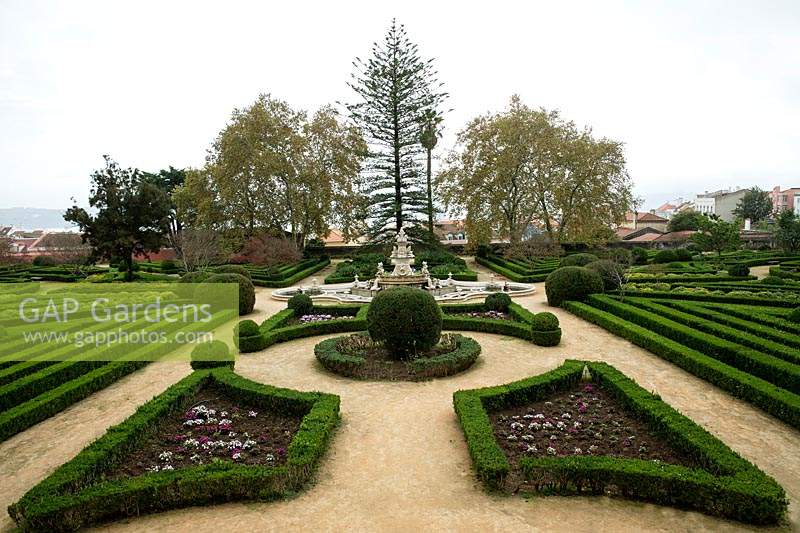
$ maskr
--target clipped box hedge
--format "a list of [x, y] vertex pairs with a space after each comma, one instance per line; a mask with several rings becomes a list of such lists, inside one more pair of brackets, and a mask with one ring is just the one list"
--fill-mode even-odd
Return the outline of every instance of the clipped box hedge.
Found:
[[291, 286], [311, 275], [327, 267], [330, 263], [330, 259], [328, 257], [319, 259], [303, 261], [301, 269], [291, 269], [280, 279], [275, 279], [271, 277], [263, 277], [251, 271], [252, 282], [254, 285], [273, 288], [283, 288]]
[[565, 309], [582, 318], [601, 327], [649, 351], [682, 368], [690, 373], [715, 385], [733, 395], [758, 407], [793, 427], [800, 429], [800, 396], [702, 353], [611, 313], [584, 303], [571, 301], [566, 303]]
[[599, 383], [637, 416], [679, 449], [702, 465], [702, 469], [607, 456], [533, 457], [520, 459], [519, 469], [527, 487], [545, 494], [576, 495], [612, 495], [700, 511], [708, 514], [755, 524], [779, 524], [786, 515], [788, 503], [785, 493], [780, 485], [753, 465], [739, 456], [718, 439], [628, 378], [612, 366], [602, 363], [567, 360], [562, 366], [548, 373], [500, 386], [455, 392], [453, 402], [479, 479], [490, 489], [502, 489], [512, 468], [495, 438], [488, 412], [542, 400], [579, 382], [585, 365], [589, 368], [594, 382]]
[[[244, 500], [269, 500], [292, 494], [303, 487], [311, 477], [339, 420], [339, 396], [320, 393], [306, 393], [259, 384], [238, 376], [227, 368], [196, 371], [141, 407], [122, 423], [109, 429], [104, 435], [29, 491], [17, 502], [9, 507], [9, 513], [23, 531], [68, 531], [119, 518], [183, 507]], [[233, 398], [267, 409], [276, 409], [303, 417], [299, 430], [287, 450], [287, 464], [280, 466], [250, 466], [223, 462], [126, 478], [107, 480], [102, 475], [123, 460], [161, 419], [185, 408], [185, 399], [213, 382]]]

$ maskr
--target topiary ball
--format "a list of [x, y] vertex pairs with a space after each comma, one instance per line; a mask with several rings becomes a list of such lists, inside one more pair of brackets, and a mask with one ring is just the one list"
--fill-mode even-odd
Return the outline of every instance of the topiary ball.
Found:
[[54, 266], [58, 263], [53, 257], [49, 256], [40, 256], [33, 257], [32, 264], [34, 266]]
[[207, 278], [203, 283], [237, 283], [239, 291], [239, 315], [244, 315], [252, 312], [255, 302], [255, 289], [250, 279], [241, 275], [233, 273], [222, 273], [213, 275]]
[[248, 279], [252, 279], [249, 271], [244, 267], [240, 265], [235, 265], [231, 264], [229, 265], [222, 265], [214, 268], [214, 272], [219, 273], [230, 273], [242, 275]]
[[547, 312], [540, 312], [542, 313], [535, 314], [531, 322], [531, 329], [538, 331], [552, 331], [559, 328], [559, 320], [553, 313]]
[[393, 356], [399, 359], [405, 359], [417, 352], [429, 349], [439, 342], [443, 319], [441, 309], [431, 294], [424, 290], [413, 288], [395, 288], [379, 292], [373, 299], [368, 309], [367, 316], [368, 331], [372, 340], [383, 343]]
[[191, 354], [191, 367], [195, 370], [224, 367], [234, 369], [235, 357], [224, 342], [217, 340], [200, 344], [195, 347]]
[[761, 279], [761, 283], [767, 284], [778, 285], [783, 285], [785, 284], [785, 280], [783, 278], [776, 276], [769, 275]]
[[632, 250], [633, 260], [634, 264], [641, 265], [646, 264], [648, 260], [648, 252], [645, 248], [639, 247], [634, 247]]
[[508, 294], [501, 292], [495, 292], [487, 296], [484, 303], [486, 310], [492, 311], [507, 312], [511, 303], [511, 299]]
[[244, 320], [239, 322], [237, 332], [239, 337], [248, 337], [258, 335], [260, 335], [261, 331], [258, 325], [255, 321], [251, 320]]
[[675, 249], [675, 254], [678, 261], [692, 261], [693, 255], [691, 251], [685, 248]]
[[575, 266], [584, 266], [595, 261], [599, 259], [596, 255], [588, 253], [579, 253], [566, 256], [561, 260], [559, 265], [560, 267]]
[[595, 272], [583, 267], [570, 266], [560, 268], [549, 274], [545, 282], [545, 289], [549, 306], [560, 306], [564, 301], [571, 300], [583, 301], [590, 294], [603, 292], [603, 282], [599, 275]]
[[750, 270], [748, 266], [744, 264], [734, 264], [729, 267], [727, 271], [730, 276], [739, 277], [744, 277], [750, 275]]
[[795, 323], [800, 323], [800, 307], [797, 307], [791, 311], [787, 317], [788, 320]]
[[621, 285], [625, 280], [625, 268], [611, 260], [600, 260], [587, 264], [586, 268], [595, 272], [599, 275], [602, 280], [604, 289], [608, 291], [619, 289]]
[[669, 263], [679, 261], [678, 256], [675, 250], [665, 249], [666, 250], [661, 250], [656, 253], [653, 259], [653, 263]]
[[183, 274], [179, 280], [180, 283], [200, 283], [204, 281], [209, 278], [213, 274], [203, 271], [194, 271]]
[[292, 296], [288, 301], [287, 308], [293, 310], [295, 316], [299, 318], [300, 316], [311, 314], [313, 310], [313, 302], [310, 296], [303, 293], [299, 293]]

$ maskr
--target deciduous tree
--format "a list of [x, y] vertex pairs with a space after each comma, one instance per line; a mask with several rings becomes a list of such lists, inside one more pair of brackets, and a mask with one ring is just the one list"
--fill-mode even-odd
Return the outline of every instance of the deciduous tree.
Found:
[[784, 210], [778, 216], [777, 223], [778, 227], [775, 235], [778, 245], [787, 252], [794, 253], [800, 251], [800, 216], [796, 215], [790, 210]]
[[669, 221], [667, 228], [670, 231], [697, 231], [702, 223], [703, 215], [695, 210], [686, 210], [674, 214]]
[[744, 220], [749, 218], [753, 224], [754, 224], [768, 217], [773, 212], [773, 205], [769, 193], [757, 187], [753, 187], [747, 191], [739, 201], [733, 213], [738, 217]]
[[714, 215], [701, 217], [698, 232], [692, 235], [691, 239], [696, 244], [704, 251], [715, 251], [720, 257], [723, 251], [729, 251], [738, 249], [740, 242], [740, 228], [741, 224], [739, 220], [732, 222], [727, 222]]
[[91, 260], [120, 258], [126, 266], [126, 280], [133, 280], [133, 256], [158, 251], [164, 242], [168, 229], [171, 205], [169, 197], [163, 190], [144, 179], [143, 173], [137, 169], [123, 169], [108, 156], [104, 156], [106, 167], [93, 173], [89, 204], [95, 214], [91, 214], [84, 209], [75, 205], [66, 211], [64, 220], [78, 224], [84, 241], [91, 246]]

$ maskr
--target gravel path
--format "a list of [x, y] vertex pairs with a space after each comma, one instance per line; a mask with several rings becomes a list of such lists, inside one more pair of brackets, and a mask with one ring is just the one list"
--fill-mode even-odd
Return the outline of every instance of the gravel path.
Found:
[[[119, 531], [184, 531], [203, 532], [268, 530], [363, 531], [508, 531], [512, 530], [631, 531], [747, 530], [743, 525], [666, 507], [599, 497], [550, 497], [530, 500], [486, 494], [475, 481], [469, 456], [451, 404], [454, 390], [499, 384], [544, 372], [559, 366], [566, 357], [608, 361], [717, 436], [782, 483], [790, 497], [790, 528], [800, 529], [800, 433], [651, 354], [569, 314], [546, 306], [542, 284], [537, 284], [537, 294], [516, 300], [531, 310], [551, 310], [560, 317], [565, 336], [560, 347], [542, 348], [521, 340], [494, 335], [466, 332], [481, 343], [484, 353], [473, 368], [459, 376], [420, 383], [355, 382], [325, 372], [316, 366], [312, 348], [322, 337], [308, 338], [273, 346], [261, 352], [241, 356], [236, 371], [253, 380], [303, 390], [321, 390], [342, 396], [342, 422], [320, 467], [317, 483], [295, 498], [279, 502], [230, 504], [179, 510], [114, 523], [101, 529]], [[0, 445], [0, 504], [7, 505], [115, 423], [120, 422], [144, 402], [188, 373], [188, 364], [166, 363], [152, 365]], [[258, 293], [257, 309], [263, 316], [283, 307], [283, 303], [268, 299], [268, 289]], [[13, 524], [8, 516], [0, 517], [0, 530], [9, 530]], [[472, 263], [484, 280], [488, 271]]]

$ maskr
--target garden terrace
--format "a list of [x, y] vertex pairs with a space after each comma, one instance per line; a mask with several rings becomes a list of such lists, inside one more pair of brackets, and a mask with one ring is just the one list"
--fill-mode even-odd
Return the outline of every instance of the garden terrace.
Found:
[[490, 255], [486, 257], [475, 256], [475, 261], [479, 264], [489, 269], [494, 272], [502, 275], [512, 281], [524, 283], [540, 282], [545, 280], [548, 274], [558, 268], [560, 259], [547, 257], [530, 261], [503, 258], [495, 255]]
[[288, 287], [321, 270], [330, 264], [330, 259], [326, 257], [306, 259], [295, 263], [278, 265], [266, 268], [248, 264], [243, 265], [248, 271], [254, 285], [259, 286], [275, 288], [281, 288]]
[[[338, 422], [339, 398], [329, 394], [305, 393], [258, 384], [236, 375], [228, 368], [196, 371], [141, 407], [120, 425], [110, 428], [106, 434], [25, 494], [9, 511], [23, 530], [67, 531], [111, 519], [174, 508], [240, 500], [269, 500], [292, 494], [303, 487], [312, 475]], [[213, 461], [202, 456], [187, 464], [179, 455], [188, 455], [188, 448], [212, 447], [208, 441], [238, 444], [232, 435], [225, 436], [234, 425], [253, 431], [253, 439], [244, 439], [251, 446], [231, 449], [230, 459]], [[199, 405], [207, 404], [210, 398], [219, 398], [222, 406], [231, 404], [247, 410], [238, 420], [232, 413], [226, 426], [219, 422], [207, 441], [201, 434], [210, 427], [209, 413], [198, 414]], [[162, 440], [174, 431], [176, 417], [182, 429], [180, 447], [165, 449], [153, 459], [154, 443], [166, 446]], [[141, 472], [140, 460], [158, 465], [145, 473]], [[198, 426], [184, 427], [189, 420], [203, 422]], [[275, 435], [276, 428], [283, 432]]]
[[83, 280], [91, 275], [103, 273], [109, 270], [105, 268], [92, 266], [74, 265], [36, 266], [28, 264], [16, 265], [0, 266], [0, 283], [19, 283], [37, 281], [74, 282]]
[[712, 298], [707, 296], [690, 299], [681, 294], [657, 295], [651, 298], [591, 295], [585, 303], [567, 302], [566, 309], [635, 343], [757, 406], [795, 428], [800, 427], [800, 354], [794, 334], [778, 328], [779, 322], [772, 318], [772, 310], [783, 302], [741, 298], [727, 298], [727, 304], [749, 304], [751, 317], [747, 319], [731, 314], [728, 307], [713, 305], [710, 301], [723, 302], [723, 297]]
[[[453, 402], [478, 476], [489, 489], [515, 489], [508, 484], [520, 483], [519, 490], [550, 494], [606, 494], [693, 509], [710, 514], [756, 524], [776, 524], [781, 522], [787, 510], [786, 494], [777, 483], [716, 438], [608, 364], [568, 360], [560, 367], [548, 373], [501, 386], [455, 392]], [[535, 444], [541, 432], [548, 435], [540, 447]], [[572, 444], [585, 441], [589, 445], [585, 451]], [[564, 399], [568, 401], [555, 413], [556, 403]], [[585, 370], [592, 374], [587, 388]], [[557, 418], [550, 421], [545, 411]]]

